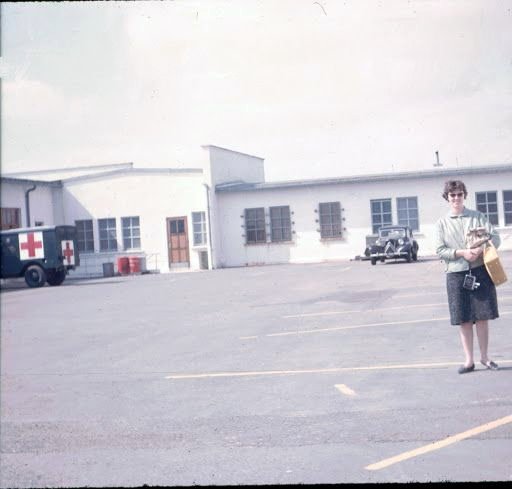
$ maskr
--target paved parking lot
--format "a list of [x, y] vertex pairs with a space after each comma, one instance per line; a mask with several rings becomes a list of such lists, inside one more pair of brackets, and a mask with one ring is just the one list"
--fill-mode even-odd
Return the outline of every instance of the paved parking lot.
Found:
[[[491, 356], [502, 368], [495, 373], [478, 366], [475, 372], [461, 376], [455, 371], [463, 359], [457, 328], [449, 325], [442, 264], [432, 257], [414, 263], [390, 262], [372, 267], [369, 262], [352, 261], [305, 265], [285, 265], [65, 282], [61, 287], [29, 288], [10, 282], [1, 292], [1, 487], [94, 486], [336, 483], [351, 482], [466, 481], [511, 481], [510, 446], [512, 429], [512, 281], [498, 288], [501, 318], [491, 323]], [[501, 253], [511, 277], [512, 253]]]

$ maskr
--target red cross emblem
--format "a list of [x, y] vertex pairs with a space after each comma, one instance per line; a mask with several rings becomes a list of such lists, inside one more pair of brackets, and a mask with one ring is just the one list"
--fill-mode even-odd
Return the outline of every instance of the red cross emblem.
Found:
[[31, 232], [27, 233], [19, 233], [19, 244], [20, 260], [26, 260], [34, 258], [44, 258], [43, 232]]
[[75, 263], [74, 249], [73, 245], [73, 241], [69, 240], [64, 240], [61, 242], [62, 248], [62, 252], [64, 259], [66, 265], [74, 265]]

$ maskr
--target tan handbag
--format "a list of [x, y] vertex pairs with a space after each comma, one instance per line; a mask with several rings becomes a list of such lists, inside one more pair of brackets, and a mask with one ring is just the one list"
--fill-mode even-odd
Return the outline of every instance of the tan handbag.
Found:
[[483, 257], [485, 266], [493, 282], [497, 286], [502, 284], [507, 281], [507, 277], [504, 269], [501, 263], [496, 249], [494, 245], [489, 241], [487, 245], [484, 250], [484, 257]]

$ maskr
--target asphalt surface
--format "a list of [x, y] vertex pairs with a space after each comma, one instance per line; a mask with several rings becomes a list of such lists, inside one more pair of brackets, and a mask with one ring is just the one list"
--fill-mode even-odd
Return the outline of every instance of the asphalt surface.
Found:
[[[372, 266], [366, 261], [274, 266], [67, 281], [62, 286], [31, 289], [16, 281], [4, 283], [1, 294], [1, 487], [186, 485], [297, 484], [368, 482], [512, 481], [512, 253], [501, 253], [511, 281], [498, 288], [500, 318], [491, 322], [490, 355], [501, 367], [496, 372], [478, 365], [474, 372], [460, 376], [456, 371], [463, 358], [457, 327], [449, 326], [443, 265], [435, 258], [421, 258], [417, 263], [391, 262]], [[475, 359], [480, 359], [475, 337]]]

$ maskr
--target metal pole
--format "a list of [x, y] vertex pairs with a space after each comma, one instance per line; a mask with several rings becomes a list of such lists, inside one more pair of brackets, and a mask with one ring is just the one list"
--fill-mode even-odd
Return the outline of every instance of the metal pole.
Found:
[[29, 193], [34, 190], [35, 190], [37, 186], [35, 185], [29, 189], [25, 192], [25, 196], [26, 214], [26, 226], [30, 228], [30, 208]]
[[213, 247], [211, 229], [210, 208], [210, 187], [205, 183], [202, 184], [205, 186], [206, 191], [207, 207], [208, 229], [208, 237], [209, 245], [210, 259], [211, 269], [213, 269]]

